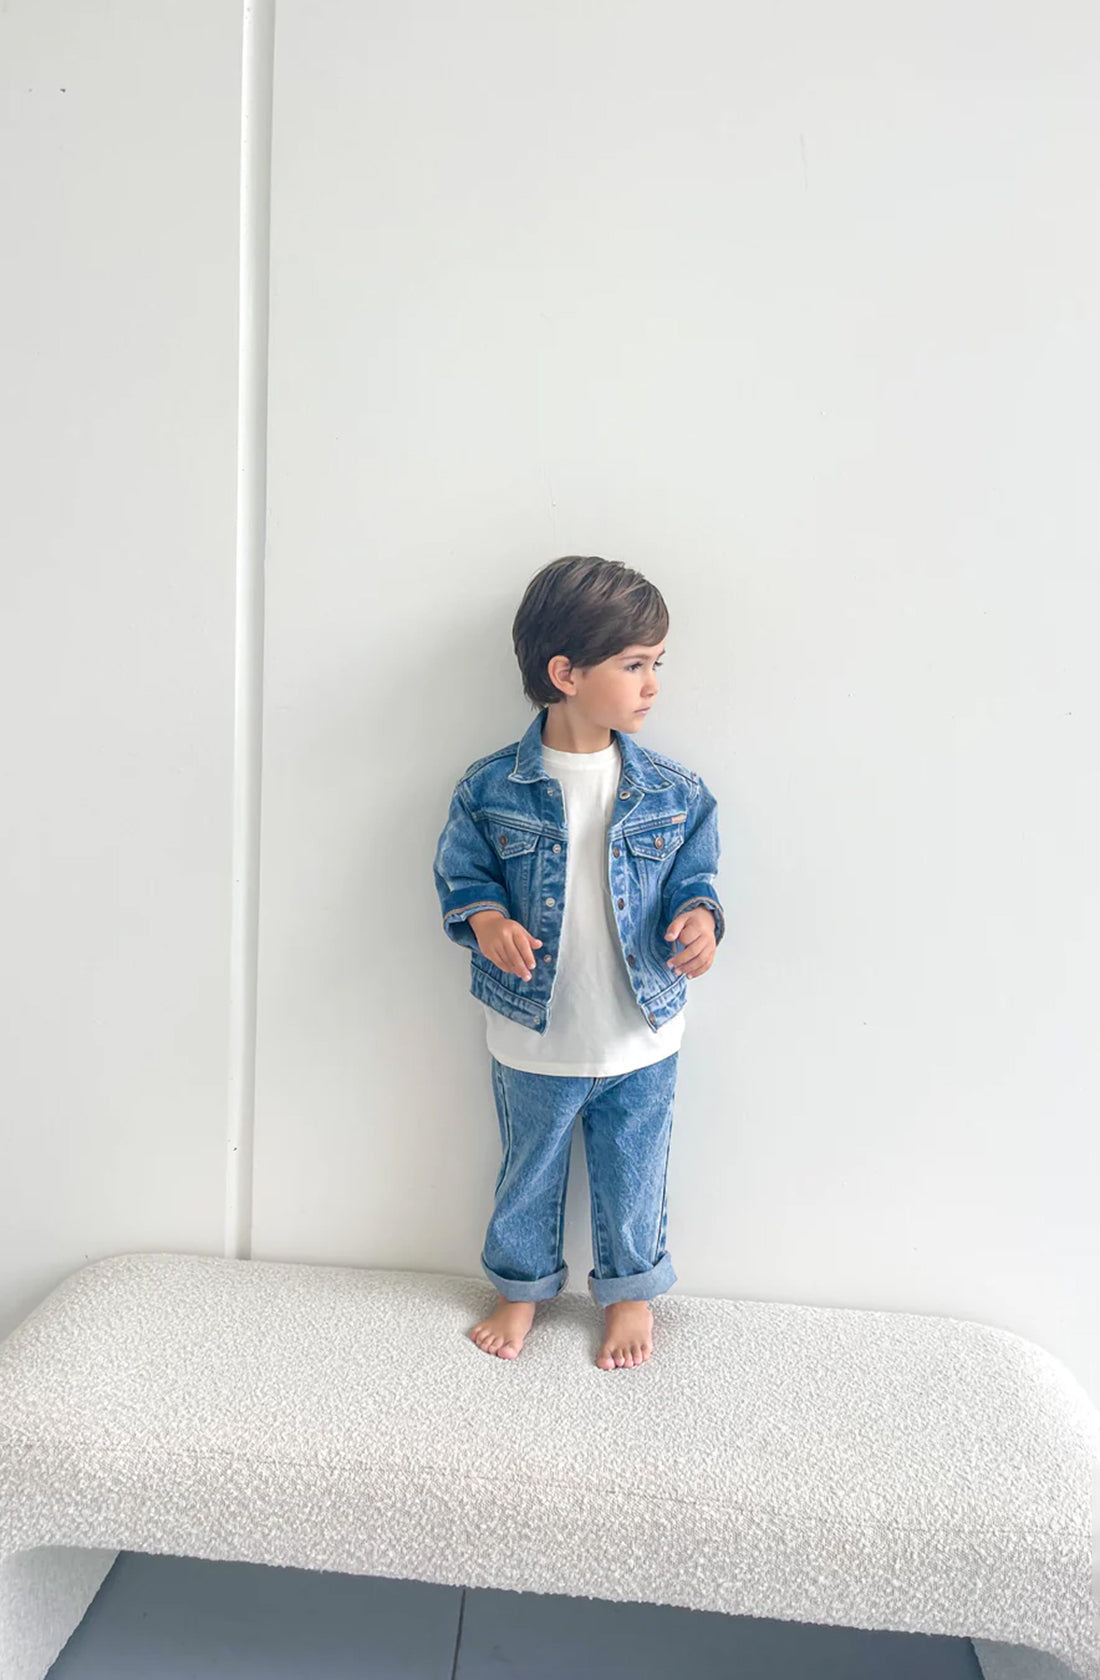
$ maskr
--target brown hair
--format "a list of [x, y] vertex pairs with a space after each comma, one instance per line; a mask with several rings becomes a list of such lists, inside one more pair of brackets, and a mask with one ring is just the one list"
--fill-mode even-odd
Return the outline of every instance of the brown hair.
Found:
[[545, 565], [529, 582], [513, 622], [513, 642], [526, 696], [538, 708], [554, 704], [566, 698], [550, 681], [546, 666], [555, 655], [564, 655], [575, 668], [588, 669], [635, 643], [653, 647], [666, 636], [670, 618], [661, 592], [640, 574], [621, 563], [596, 556], [564, 556]]

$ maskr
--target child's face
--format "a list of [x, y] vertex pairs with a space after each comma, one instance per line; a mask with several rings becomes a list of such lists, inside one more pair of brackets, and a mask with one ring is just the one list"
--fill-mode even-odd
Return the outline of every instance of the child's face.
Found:
[[584, 670], [574, 668], [571, 674], [576, 680], [575, 702], [592, 723], [630, 734], [640, 729], [659, 691], [658, 671], [665, 643], [652, 646], [633, 645], [599, 664]]

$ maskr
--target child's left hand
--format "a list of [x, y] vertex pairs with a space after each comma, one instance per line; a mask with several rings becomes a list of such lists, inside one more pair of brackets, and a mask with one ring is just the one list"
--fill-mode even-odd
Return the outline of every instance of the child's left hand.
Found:
[[680, 940], [686, 948], [670, 958], [666, 965], [676, 973], [691, 978], [700, 976], [712, 966], [716, 949], [714, 914], [704, 906], [696, 906], [690, 910], [674, 918], [664, 936], [667, 941]]

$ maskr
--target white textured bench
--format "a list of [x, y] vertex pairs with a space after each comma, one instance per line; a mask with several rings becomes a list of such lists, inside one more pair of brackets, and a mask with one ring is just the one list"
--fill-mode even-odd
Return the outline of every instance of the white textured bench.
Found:
[[1011, 1333], [970, 1322], [902, 1313], [665, 1296], [656, 1305], [655, 1357], [641, 1369], [601, 1372], [593, 1363], [602, 1320], [587, 1296], [565, 1295], [541, 1310], [521, 1357], [509, 1362], [483, 1355], [465, 1334], [494, 1298], [484, 1281], [439, 1275], [169, 1254], [127, 1254], [90, 1263], [60, 1283], [0, 1346], [0, 1672], [6, 1680], [42, 1680], [121, 1549], [475, 1586], [659, 1603], [751, 1616], [972, 1638], [985, 1674], [998, 1680], [1100, 1679], [1100, 1640], [1092, 1591], [1091, 1484], [1100, 1455], [1100, 1418], [1071, 1374], [1047, 1352]]

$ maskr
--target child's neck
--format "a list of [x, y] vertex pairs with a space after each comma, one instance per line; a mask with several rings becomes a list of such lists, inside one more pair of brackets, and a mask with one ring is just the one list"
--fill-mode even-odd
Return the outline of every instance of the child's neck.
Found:
[[576, 753], [590, 753], [604, 750], [610, 746], [613, 734], [609, 728], [571, 714], [564, 702], [549, 707], [542, 731], [542, 744], [555, 750]]

